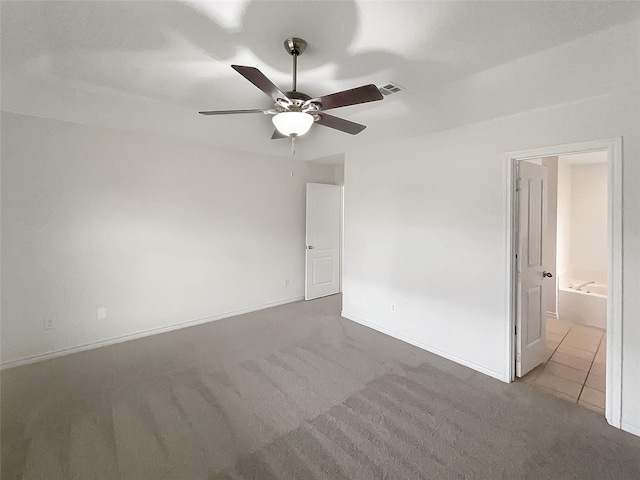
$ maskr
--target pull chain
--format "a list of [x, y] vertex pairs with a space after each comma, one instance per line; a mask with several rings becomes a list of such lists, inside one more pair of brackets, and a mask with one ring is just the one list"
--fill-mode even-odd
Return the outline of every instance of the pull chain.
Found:
[[292, 158], [295, 158], [296, 150], [296, 135], [291, 135], [292, 142], [291, 143], [292, 154]]

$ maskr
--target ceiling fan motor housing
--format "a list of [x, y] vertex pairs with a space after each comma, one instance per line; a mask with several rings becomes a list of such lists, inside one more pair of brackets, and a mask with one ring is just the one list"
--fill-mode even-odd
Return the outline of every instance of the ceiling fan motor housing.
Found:
[[290, 100], [297, 101], [299, 101], [303, 103], [313, 98], [304, 93], [297, 91], [290, 91], [288, 92], [284, 92]]
[[284, 112], [288, 111], [293, 112], [299, 112], [308, 113], [314, 116], [314, 120], [318, 120], [318, 116], [316, 112], [320, 111], [322, 105], [309, 101], [313, 98], [304, 93], [296, 91], [292, 91], [283, 93], [287, 94], [288, 100], [280, 99], [275, 103], [275, 109], [279, 112]]
[[293, 37], [289, 37], [284, 42], [284, 47], [287, 52], [291, 55], [296, 55], [298, 56], [303, 54], [307, 47], [307, 42], [301, 38]]

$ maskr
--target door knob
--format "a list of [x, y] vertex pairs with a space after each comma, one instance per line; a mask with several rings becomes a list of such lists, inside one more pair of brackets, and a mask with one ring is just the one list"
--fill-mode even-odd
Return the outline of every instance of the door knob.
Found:
[[313, 246], [307, 246], [306, 248], [310, 250], [314, 248]]
[[551, 272], [543, 271], [543, 277], [552, 278], [553, 276]]

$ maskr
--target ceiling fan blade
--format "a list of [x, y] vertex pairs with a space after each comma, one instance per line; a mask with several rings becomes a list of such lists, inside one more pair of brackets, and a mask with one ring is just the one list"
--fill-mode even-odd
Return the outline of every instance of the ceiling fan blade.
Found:
[[219, 115], [236, 114], [259, 113], [264, 113], [268, 110], [262, 109], [245, 109], [243, 110], [233, 110], [211, 111], [201, 111], [197, 113], [205, 115]]
[[319, 112], [319, 119], [315, 123], [344, 132], [348, 133], [352, 135], [356, 135], [366, 128], [366, 126], [337, 117], [321, 112]]
[[279, 130], [275, 129], [274, 128], [274, 132], [271, 138], [272, 139], [277, 139], [288, 138], [286, 135], [282, 134]]
[[320, 103], [321, 107], [320, 110], [325, 110], [347, 106], [375, 101], [382, 100], [383, 96], [374, 84], [367, 85], [311, 99], [309, 102]]
[[275, 85], [259, 70], [255, 67], [232, 65], [232, 68], [242, 75], [266, 94], [272, 98], [274, 102], [279, 99], [288, 100], [288, 97]]

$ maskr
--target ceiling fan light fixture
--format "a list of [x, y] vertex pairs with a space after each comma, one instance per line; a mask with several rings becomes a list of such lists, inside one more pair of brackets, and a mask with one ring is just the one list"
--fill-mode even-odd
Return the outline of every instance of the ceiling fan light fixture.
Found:
[[273, 123], [278, 131], [284, 135], [291, 136], [301, 136], [308, 132], [314, 122], [314, 117], [308, 113], [300, 112], [283, 112], [276, 115], [272, 118]]

